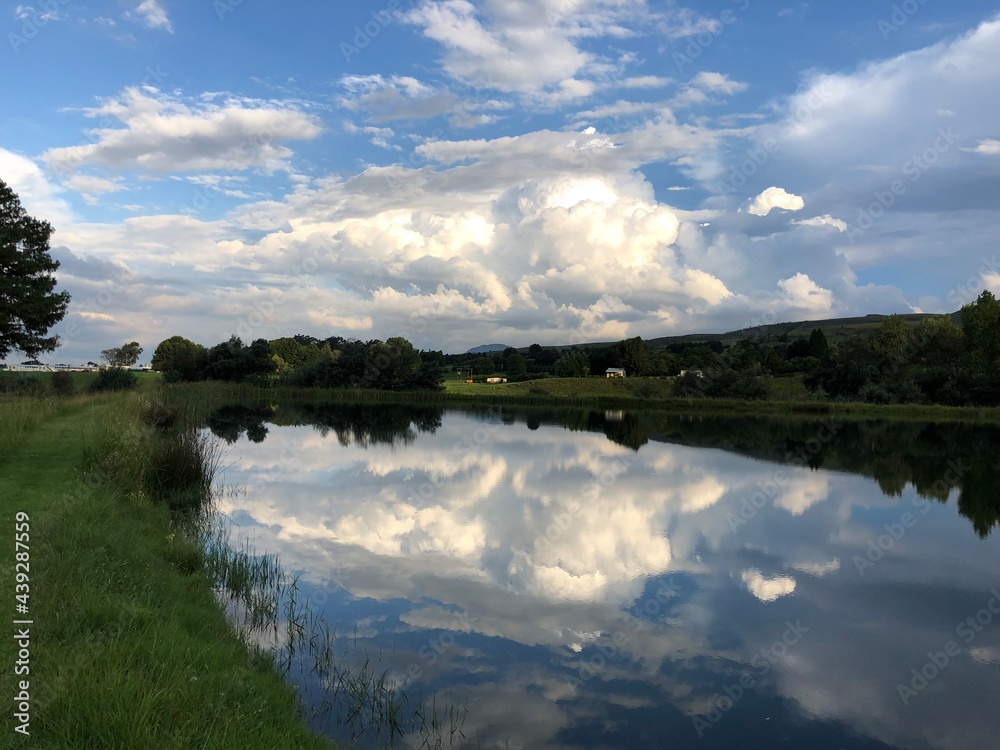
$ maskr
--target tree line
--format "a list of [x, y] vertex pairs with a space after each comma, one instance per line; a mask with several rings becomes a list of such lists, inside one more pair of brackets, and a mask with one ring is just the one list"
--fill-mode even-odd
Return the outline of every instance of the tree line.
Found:
[[396, 391], [438, 389], [443, 381], [444, 355], [439, 351], [419, 351], [405, 338], [395, 337], [384, 340], [357, 341], [336, 336], [321, 340], [304, 334], [272, 340], [258, 339], [246, 345], [237, 335], [212, 347], [205, 347], [180, 336], [172, 337], [158, 344], [151, 362], [153, 369], [162, 373], [166, 382], [191, 382], [203, 380], [216, 380], [265, 386], [278, 384], [299, 387], [344, 388], [353, 387]]
[[512, 381], [557, 377], [603, 377], [608, 368], [624, 368], [629, 377], [677, 377], [673, 393], [679, 397], [768, 399], [774, 375], [799, 375], [818, 398], [886, 404], [1000, 405], [1000, 302], [987, 290], [974, 302], [962, 308], [958, 326], [949, 315], [929, 317], [912, 326], [901, 315], [888, 316], [874, 332], [854, 334], [832, 345], [820, 328], [803, 338], [769, 335], [742, 339], [727, 347], [718, 340], [673, 343], [656, 351], [639, 336], [603, 346], [543, 347], [536, 343], [521, 352], [513, 348], [482, 354], [444, 354], [440, 351], [419, 351], [404, 337], [362, 341], [333, 336], [323, 339], [302, 335], [245, 343], [237, 337], [208, 348], [177, 335], [158, 345], [151, 364], [169, 382], [208, 380], [329, 388], [357, 387], [397, 391], [438, 389], [448, 370], [478, 379], [500, 375]]

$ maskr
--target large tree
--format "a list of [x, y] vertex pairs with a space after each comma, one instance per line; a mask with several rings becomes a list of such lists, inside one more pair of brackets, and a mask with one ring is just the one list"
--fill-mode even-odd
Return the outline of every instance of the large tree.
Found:
[[28, 216], [15, 192], [0, 179], [0, 359], [14, 351], [20, 351], [31, 357], [54, 350], [59, 344], [58, 336], [46, 336], [50, 328], [58, 323], [65, 315], [70, 298], [68, 292], [55, 292], [56, 280], [52, 275], [60, 265], [49, 256], [49, 241], [53, 230], [50, 223]]
[[106, 362], [109, 367], [116, 368], [129, 368], [136, 364], [143, 350], [138, 342], [133, 341], [123, 345], [124, 346], [106, 349], [101, 352], [101, 358]]
[[161, 342], [157, 347], [153, 355], [151, 362], [152, 369], [163, 373], [165, 379], [170, 382], [183, 381], [197, 381], [203, 378], [207, 360], [207, 351], [204, 346], [191, 341], [181, 336], [174, 336]]

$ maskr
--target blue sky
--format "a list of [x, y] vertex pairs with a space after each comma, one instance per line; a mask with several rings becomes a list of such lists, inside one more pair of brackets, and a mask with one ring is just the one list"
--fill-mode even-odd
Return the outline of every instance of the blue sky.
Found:
[[741, 328], [765, 322], [873, 313], [954, 311], [984, 288], [1000, 291], [997, 241], [1000, 212], [1000, 3], [983, 1], [794, 3], [730, 0], [693, 4], [636, 0], [396, 0], [342, 4], [307, 2], [288, 8], [252, 0], [181, 3], [173, 0], [51, 1], [8, 7], [0, 20], [4, 116], [0, 121], [0, 178], [12, 185], [31, 213], [52, 221], [60, 284], [74, 296], [53, 361], [87, 361], [105, 347], [136, 339], [151, 353], [160, 340], [178, 333], [210, 346], [236, 332], [246, 340], [303, 333], [371, 338], [404, 335], [422, 347], [459, 351], [489, 341], [553, 344]]

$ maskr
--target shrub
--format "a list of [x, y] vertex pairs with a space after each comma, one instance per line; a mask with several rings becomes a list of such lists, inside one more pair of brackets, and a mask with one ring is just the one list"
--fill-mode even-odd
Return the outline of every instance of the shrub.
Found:
[[136, 387], [138, 380], [135, 374], [127, 370], [120, 368], [106, 368], [99, 371], [98, 375], [89, 387], [90, 392], [123, 391], [130, 390]]
[[61, 371], [52, 372], [51, 382], [54, 392], [59, 396], [72, 396], [75, 392], [75, 381], [70, 373]]
[[40, 396], [44, 394], [45, 388], [41, 378], [24, 374], [20, 374], [12, 379], [0, 384], [0, 390], [26, 396]]

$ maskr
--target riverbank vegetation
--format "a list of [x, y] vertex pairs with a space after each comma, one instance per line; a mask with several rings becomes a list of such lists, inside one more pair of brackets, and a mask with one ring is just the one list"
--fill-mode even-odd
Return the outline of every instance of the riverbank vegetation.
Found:
[[[236, 336], [209, 349], [176, 335], [158, 345], [151, 364], [167, 382], [220, 381], [266, 387], [372, 390], [397, 392], [438, 391], [447, 385], [449, 394], [465, 393], [451, 382], [477, 386], [483, 395], [500, 394], [489, 386], [500, 385], [508, 396], [622, 397], [635, 400], [704, 399], [747, 401], [807, 401], [885, 405], [1000, 406], [1000, 302], [987, 290], [979, 298], [960, 311], [960, 326], [950, 316], [924, 317], [915, 323], [900, 315], [889, 316], [876, 328], [855, 333], [832, 344], [818, 327], [807, 337], [790, 340], [786, 334], [741, 338], [728, 347], [717, 339], [669, 344], [657, 351], [639, 337], [604, 345], [543, 348], [536, 343], [522, 352], [512, 348], [489, 353], [446, 355], [439, 351], [419, 351], [403, 337], [363, 342], [332, 336], [324, 340], [304, 335], [271, 340], [257, 339], [248, 345]], [[604, 377], [610, 370], [625, 370], [626, 378]], [[800, 382], [805, 388], [786, 388]]]
[[[294, 692], [275, 670], [271, 654], [238, 639], [215, 597], [198, 540], [182, 532], [180, 506], [203, 500], [211, 452], [179, 433], [158, 435], [149, 401], [121, 395], [56, 399], [8, 398], [0, 402], [3, 450], [0, 454], [0, 504], [5, 519], [24, 512], [30, 520], [30, 595], [27, 614], [33, 622], [30, 667], [31, 721], [25, 746], [58, 748], [199, 747], [235, 748], [258, 747], [323, 748], [332, 744], [307, 729], [300, 717]], [[3, 693], [14, 696], [14, 674], [4, 670]], [[7, 665], [14, 664], [11, 638], [6, 640], [2, 657]], [[12, 554], [1, 565], [13, 581]]]

